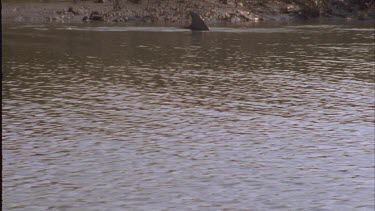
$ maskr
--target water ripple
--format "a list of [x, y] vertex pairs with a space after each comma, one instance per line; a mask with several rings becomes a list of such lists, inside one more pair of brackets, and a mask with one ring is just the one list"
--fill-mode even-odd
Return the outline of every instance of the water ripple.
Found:
[[[181, 33], [166, 27], [128, 29], [124, 27], [101, 27], [99, 31], [77, 26], [77, 30], [57, 30], [35, 31], [33, 26], [5, 29], [3, 53], [3, 139], [3, 208], [7, 210], [196, 210], [374, 210], [374, 158], [373, 141], [374, 107], [373, 103], [374, 47], [370, 30], [345, 30], [349, 26], [321, 25], [267, 29], [246, 29], [250, 33], [226, 33], [226, 28], [214, 28], [214, 33]], [[232, 32], [241, 32], [245, 29], [233, 29]]]

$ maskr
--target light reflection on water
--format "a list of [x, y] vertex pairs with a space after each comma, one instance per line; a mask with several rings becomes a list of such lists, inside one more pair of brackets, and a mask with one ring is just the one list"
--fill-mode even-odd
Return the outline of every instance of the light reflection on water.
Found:
[[147, 30], [110, 30], [67, 30], [62, 27], [36, 26], [4, 28], [3, 63], [3, 208], [7, 210], [85, 209], [94, 210], [239, 210], [243, 209], [260, 210], [373, 210], [374, 206], [374, 85], [374, 57], [373, 28], [328, 25], [314, 26], [307, 25], [254, 30], [238, 29], [220, 28], [207, 33], [194, 33], [163, 27]]

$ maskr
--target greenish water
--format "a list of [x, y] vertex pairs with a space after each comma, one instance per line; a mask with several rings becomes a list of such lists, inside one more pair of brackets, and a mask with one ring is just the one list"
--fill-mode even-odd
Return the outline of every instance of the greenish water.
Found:
[[374, 210], [374, 31], [371, 23], [334, 24], [269, 26], [235, 28], [215, 27], [209, 32], [197, 33], [171, 27], [148, 27], [77, 25], [3, 25], [2, 145], [3, 149], [3, 210], [254, 210]]

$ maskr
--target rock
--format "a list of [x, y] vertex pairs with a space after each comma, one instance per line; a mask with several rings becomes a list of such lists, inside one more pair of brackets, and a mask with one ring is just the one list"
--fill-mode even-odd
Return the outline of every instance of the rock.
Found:
[[153, 16], [149, 15], [142, 17], [142, 21], [147, 23], [151, 23], [155, 22], [156, 19], [157, 21], [157, 18]]
[[219, 20], [226, 21], [230, 21], [231, 18], [231, 14], [229, 13], [222, 13], [224, 14], [219, 14], [218, 17]]
[[238, 17], [245, 20], [245, 21], [249, 21], [251, 18], [252, 20], [252, 18], [249, 13], [250, 12], [238, 11], [238, 15], [239, 13]]
[[284, 13], [291, 14], [289, 13], [294, 13], [300, 8], [296, 5], [290, 4], [287, 4], [285, 7], [280, 9], [281, 12]]
[[58, 10], [56, 11], [55, 12], [55, 13], [61, 15], [66, 13], [66, 11], [64, 10]]
[[128, 0], [131, 2], [136, 4], [140, 4], [141, 2], [141, 0]]
[[122, 8], [120, 4], [120, 0], [114, 0], [113, 7], [114, 10], [120, 10]]
[[89, 18], [90, 20], [95, 21], [104, 21], [104, 17], [103, 14], [98, 13], [100, 12], [94, 11], [90, 14]]
[[74, 10], [73, 11], [73, 7], [69, 7], [68, 10], [68, 12], [73, 14], [74, 15], [79, 15], [79, 12], [78, 12]]
[[128, 21], [128, 17], [118, 17], [120, 18], [116, 18], [111, 21], [115, 22], [127, 22]]
[[358, 16], [358, 20], [363, 20], [361, 21], [366, 20], [370, 20], [369, 16], [367, 15], [369, 14], [364, 13], [360, 13]]
[[241, 22], [241, 19], [237, 16], [233, 16], [232, 18], [231, 16], [231, 20], [230, 18], [231, 23], [237, 23]]

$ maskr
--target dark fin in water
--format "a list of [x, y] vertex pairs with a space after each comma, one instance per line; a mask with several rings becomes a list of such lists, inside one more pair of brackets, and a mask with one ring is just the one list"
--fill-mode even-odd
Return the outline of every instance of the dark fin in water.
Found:
[[200, 15], [194, 12], [190, 12], [191, 18], [192, 18], [192, 22], [190, 26], [184, 27], [185, 28], [189, 29], [193, 31], [199, 31], [210, 30], [209, 28], [204, 21], [200, 16]]

